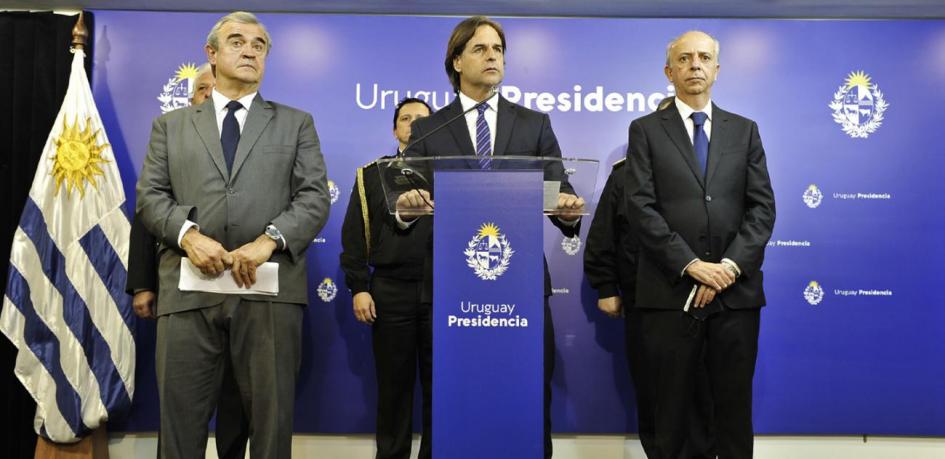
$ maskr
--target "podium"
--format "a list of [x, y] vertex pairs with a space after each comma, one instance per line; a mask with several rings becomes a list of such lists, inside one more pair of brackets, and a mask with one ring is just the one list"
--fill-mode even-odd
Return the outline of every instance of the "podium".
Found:
[[[482, 168], [476, 156], [396, 158], [377, 161], [390, 212], [397, 213], [397, 196], [417, 189], [430, 193], [429, 207], [420, 218], [434, 218], [432, 250], [433, 278], [433, 457], [458, 458], [543, 458], [543, 347], [544, 292], [543, 215], [563, 216], [556, 208], [559, 191], [589, 197], [594, 194], [598, 161], [590, 160], [512, 156], [493, 157], [487, 170]], [[586, 213], [586, 208], [563, 215], [571, 219]]]

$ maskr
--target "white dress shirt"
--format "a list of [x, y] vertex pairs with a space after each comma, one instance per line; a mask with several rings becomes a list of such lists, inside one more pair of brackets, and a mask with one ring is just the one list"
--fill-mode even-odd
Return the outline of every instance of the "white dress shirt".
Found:
[[[494, 96], [489, 98], [486, 104], [487, 109], [483, 113], [490, 132], [490, 152], [494, 153], [494, 149], [496, 136], [497, 118], [498, 96]], [[479, 115], [478, 110], [470, 110], [465, 116], [467, 126], [471, 139], [474, 153], [478, 151], [476, 143], [477, 135], [477, 123]], [[459, 98], [463, 112], [471, 109], [479, 103], [459, 91]]]
[[[674, 97], [675, 103], [687, 131], [690, 143], [693, 143], [694, 123], [691, 117], [692, 113], [697, 111], [686, 104], [677, 97]], [[704, 130], [708, 140], [711, 141], [712, 113], [712, 103], [710, 99], [704, 108], [700, 111], [706, 114], [707, 118], [703, 126], [703, 130]]]

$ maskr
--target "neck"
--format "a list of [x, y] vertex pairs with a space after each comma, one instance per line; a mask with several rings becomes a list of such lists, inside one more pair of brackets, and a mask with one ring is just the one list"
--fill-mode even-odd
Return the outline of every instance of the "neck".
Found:
[[259, 83], [248, 84], [235, 81], [231, 81], [223, 82], [218, 79], [215, 88], [218, 92], [231, 100], [236, 100], [254, 92], [258, 91]]
[[492, 86], [482, 87], [475, 86], [477, 87], [461, 86], [460, 91], [461, 92], [468, 97], [477, 102], [481, 102], [489, 97], [493, 94], [493, 90]]
[[683, 102], [694, 110], [699, 111], [703, 110], [707, 105], [710, 99], [710, 95], [707, 93], [692, 95], [683, 93], [681, 94], [677, 93], [676, 97], [677, 97]]

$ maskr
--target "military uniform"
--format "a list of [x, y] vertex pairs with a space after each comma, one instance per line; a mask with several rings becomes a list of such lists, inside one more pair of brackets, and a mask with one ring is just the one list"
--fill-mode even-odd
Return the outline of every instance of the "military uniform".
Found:
[[342, 229], [341, 267], [345, 273], [345, 281], [353, 296], [358, 293], [369, 292], [374, 300], [377, 317], [372, 327], [372, 337], [378, 388], [378, 404], [376, 434], [377, 458], [409, 458], [411, 448], [413, 397], [418, 364], [423, 396], [423, 432], [419, 458], [430, 458], [431, 407], [432, 395], [432, 317], [429, 303], [423, 304], [421, 300], [426, 250], [432, 227], [429, 219], [421, 219], [408, 231], [399, 229], [389, 213], [378, 164], [373, 162], [358, 169], [356, 183], [352, 191]]

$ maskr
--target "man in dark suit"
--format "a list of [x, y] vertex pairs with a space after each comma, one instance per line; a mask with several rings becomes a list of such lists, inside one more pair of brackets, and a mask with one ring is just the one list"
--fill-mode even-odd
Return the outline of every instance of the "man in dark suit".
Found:
[[636, 306], [639, 310], [647, 379], [654, 398], [656, 458], [685, 457], [691, 450], [687, 442], [695, 396], [696, 374], [704, 354], [714, 408], [712, 430], [716, 439], [716, 451], [719, 458], [747, 458], [752, 456], [753, 440], [751, 405], [761, 307], [765, 304], [761, 269], [765, 247], [773, 229], [775, 217], [774, 198], [757, 125], [753, 121], [725, 111], [711, 103], [710, 93], [719, 69], [719, 43], [703, 32], [687, 32], [668, 45], [665, 73], [676, 89], [676, 103], [630, 123], [626, 191], [631, 226], [641, 242], [637, 270]]
[[[327, 219], [329, 200], [325, 168], [312, 118], [305, 112], [264, 100], [258, 93], [271, 41], [263, 25], [251, 13], [235, 12], [220, 19], [210, 32], [205, 49], [217, 80], [210, 102], [168, 113], [154, 121], [147, 157], [138, 183], [138, 212], [148, 230], [160, 240], [156, 362], [161, 414], [160, 444], [162, 457], [202, 457], [207, 440], [207, 424], [218, 399], [225, 359], [229, 355], [249, 425], [252, 458], [290, 458], [296, 377], [300, 363], [302, 311], [307, 299], [305, 252]], [[228, 275], [246, 294], [228, 294], [180, 290], [179, 285], [184, 256], [206, 277]], [[278, 264], [278, 292], [274, 295], [254, 293], [257, 267], [266, 261]]]
[[[626, 162], [624, 158], [615, 163], [603, 189], [587, 234], [584, 256], [584, 273], [590, 284], [598, 293], [598, 309], [611, 318], [623, 318], [625, 329], [624, 351], [634, 388], [638, 425], [638, 433], [644, 451], [651, 457], [657, 457], [655, 442], [654, 401], [649, 387], [644, 359], [640, 312], [634, 305], [636, 290], [636, 269], [639, 244], [632, 230], [625, 200]], [[716, 457], [712, 452], [712, 439], [709, 431], [711, 411], [711, 398], [704, 363], [701, 362], [696, 385], [696, 408], [692, 413], [689, 441], [691, 445], [689, 457]], [[673, 97], [668, 97], [659, 104], [660, 111], [675, 102]]]
[[[453, 102], [429, 117], [416, 122], [412, 130], [411, 140], [416, 143], [406, 152], [408, 156], [429, 156], [462, 155], [475, 157], [475, 167], [491, 168], [492, 159], [507, 155], [518, 155], [553, 158], [561, 158], [561, 152], [547, 114], [539, 113], [511, 103], [495, 93], [504, 76], [505, 36], [501, 26], [489, 18], [479, 16], [466, 19], [455, 27], [448, 43], [444, 67], [457, 96]], [[551, 379], [554, 367], [554, 333], [548, 298], [551, 294], [550, 276], [545, 263], [544, 354], [544, 430], [545, 456], [551, 458], [552, 450], [550, 431]], [[569, 238], [579, 233], [579, 215], [584, 207], [584, 200], [569, 192], [559, 193], [558, 208], [562, 215], [550, 219]], [[402, 194], [398, 200], [398, 209], [425, 209], [432, 201], [426, 191], [414, 191]], [[483, 101], [487, 102], [441, 130], [418, 142], [421, 137]], [[425, 301], [432, 302], [432, 260], [428, 258], [425, 292]], [[402, 216], [397, 215], [400, 225], [406, 226]], [[561, 187], [566, 191], [572, 191], [564, 182]]]
[[[342, 228], [341, 266], [345, 273], [345, 281], [352, 294], [354, 314], [357, 320], [372, 325], [372, 340], [378, 389], [376, 433], [377, 459], [408, 459], [411, 453], [414, 384], [419, 370], [423, 402], [422, 437], [418, 458], [425, 459], [431, 458], [430, 433], [432, 414], [432, 312], [429, 304], [421, 301], [426, 245], [432, 229], [428, 218], [409, 231], [399, 229], [391, 218], [377, 161], [358, 169]], [[412, 122], [430, 115], [431, 109], [423, 100], [408, 98], [399, 102], [394, 112], [393, 133], [399, 144], [397, 155], [401, 154], [410, 136]]]

